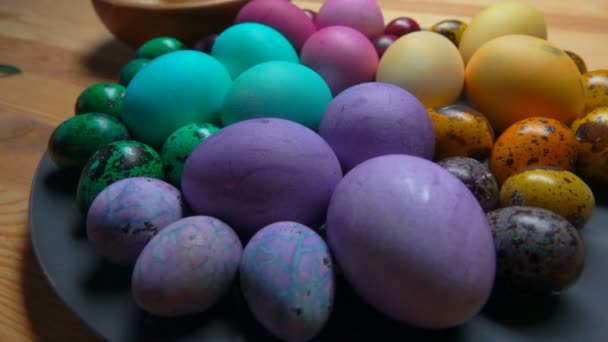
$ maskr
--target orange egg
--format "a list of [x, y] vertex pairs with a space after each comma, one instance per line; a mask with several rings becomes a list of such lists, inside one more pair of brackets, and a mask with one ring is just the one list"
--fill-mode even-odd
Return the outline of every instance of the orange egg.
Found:
[[554, 119], [537, 117], [522, 120], [508, 127], [498, 138], [492, 150], [489, 161], [489, 167], [499, 183], [501, 184], [510, 176], [518, 171], [535, 165], [539, 165], [560, 167], [569, 171], [573, 171], [576, 163], [578, 150], [578, 142], [574, 134], [566, 125]]
[[543, 39], [522, 35], [507, 35], [492, 40], [484, 44], [473, 54], [466, 67], [465, 76], [465, 87], [467, 95], [473, 106], [485, 115], [498, 133], [512, 124], [526, 118], [538, 116], [556, 119], [567, 125], [583, 113], [585, 102], [585, 92], [579, 70], [571, 58], [561, 49]]

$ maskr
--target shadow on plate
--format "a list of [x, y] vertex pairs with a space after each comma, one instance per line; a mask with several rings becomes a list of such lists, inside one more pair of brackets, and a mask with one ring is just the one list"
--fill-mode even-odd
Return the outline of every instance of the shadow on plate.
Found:
[[99, 258], [95, 265], [86, 276], [83, 281], [83, 289], [87, 292], [97, 294], [102, 293], [107, 294], [125, 292], [129, 292], [132, 272], [132, 266], [114, 264], [100, 257]]
[[482, 314], [489, 319], [506, 326], [517, 327], [533, 325], [548, 321], [558, 313], [561, 307], [561, 298], [557, 295], [545, 295], [520, 297], [507, 294], [503, 291], [499, 290], [495, 290], [482, 311]]
[[96, 75], [101, 77], [118, 81], [120, 72], [123, 66], [136, 56], [136, 51], [127, 45], [115, 39], [111, 39], [100, 43], [100, 44], [87, 53], [83, 58], [81, 62], [86, 68]]
[[21, 279], [26, 313], [36, 340], [43, 341], [100, 341], [99, 337], [86, 327], [67, 307], [59, 298], [51, 287], [43, 274], [36, 258], [33, 252], [32, 243], [28, 241], [23, 251]]
[[50, 172], [44, 180], [44, 186], [54, 193], [70, 196], [76, 197], [78, 182], [80, 175], [80, 169], [62, 169], [58, 168]]

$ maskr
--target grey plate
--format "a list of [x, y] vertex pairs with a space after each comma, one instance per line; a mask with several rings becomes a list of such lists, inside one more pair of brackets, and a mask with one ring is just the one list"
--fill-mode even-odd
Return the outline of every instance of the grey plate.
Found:
[[[137, 308], [130, 295], [130, 269], [105, 262], [89, 248], [85, 233], [83, 217], [78, 211], [75, 201], [75, 191], [78, 173], [60, 171], [46, 154], [41, 161], [33, 182], [30, 201], [30, 227], [34, 250], [49, 282], [63, 301], [92, 329], [109, 341], [165, 341], [169, 340], [190, 341], [270, 341], [274, 340], [251, 316], [236, 285], [223, 301], [212, 310], [204, 314], [168, 319], [149, 316]], [[481, 314], [462, 326], [440, 331], [430, 331], [413, 328], [394, 322], [373, 311], [360, 301], [339, 278], [335, 309], [328, 325], [319, 336], [318, 341], [430, 341], [607, 341], [608, 334], [608, 212], [605, 189], [596, 189], [599, 203], [591, 220], [583, 232], [587, 255], [584, 273], [575, 286], [559, 297], [539, 298], [533, 302], [520, 302], [495, 298], [489, 303]]]

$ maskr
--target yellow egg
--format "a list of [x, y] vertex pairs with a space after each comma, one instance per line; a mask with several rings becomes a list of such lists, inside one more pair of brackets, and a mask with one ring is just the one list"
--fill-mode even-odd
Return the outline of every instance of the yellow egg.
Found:
[[418, 31], [403, 36], [390, 45], [380, 60], [376, 75], [376, 81], [394, 84], [410, 92], [415, 96], [427, 107], [451, 104], [457, 101], [462, 91], [464, 78], [464, 65], [458, 50], [450, 40], [437, 33], [425, 31]]
[[542, 13], [528, 3], [520, 1], [505, 1], [488, 7], [476, 15], [471, 21], [462, 36], [459, 47], [463, 59], [466, 64], [475, 51], [486, 42], [497, 37], [510, 34], [521, 34], [535, 36], [543, 39], [547, 39], [547, 33], [545, 21]]
[[608, 70], [594, 70], [583, 74], [583, 83], [586, 89], [586, 97], [584, 113], [589, 113], [594, 110], [601, 107], [608, 107]]
[[567, 125], [582, 114], [585, 103], [585, 92], [580, 74], [576, 65], [568, 55], [561, 49], [543, 39], [525, 35], [507, 35], [489, 41], [477, 50], [466, 66], [465, 85], [467, 96], [475, 108], [484, 114], [498, 133], [512, 124], [524, 119], [537, 116], [555, 119]]

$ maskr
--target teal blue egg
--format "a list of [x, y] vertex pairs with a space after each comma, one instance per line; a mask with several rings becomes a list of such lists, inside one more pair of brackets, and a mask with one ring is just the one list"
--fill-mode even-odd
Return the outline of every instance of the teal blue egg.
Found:
[[211, 54], [225, 65], [233, 79], [249, 68], [258, 64], [269, 61], [286, 61], [295, 63], [299, 63], [298, 55], [292, 44], [278, 31], [268, 26], [257, 23], [241, 23], [230, 27], [220, 34], [217, 38], [213, 46]]
[[133, 77], [127, 88], [124, 101], [122, 119], [134, 138], [154, 148], [159, 151], [169, 135], [179, 128], [192, 123], [217, 122], [224, 98], [232, 82], [230, 75], [224, 66], [214, 58], [202, 52], [191, 50], [183, 50], [163, 55], [153, 60]]
[[327, 84], [319, 74], [304, 65], [280, 61], [273, 61], [257, 65], [244, 72], [235, 80], [226, 97], [221, 114], [222, 124], [227, 125], [240, 121], [254, 118], [267, 117], [281, 118], [297, 122], [316, 131], [325, 110], [332, 99], [332, 94]]

